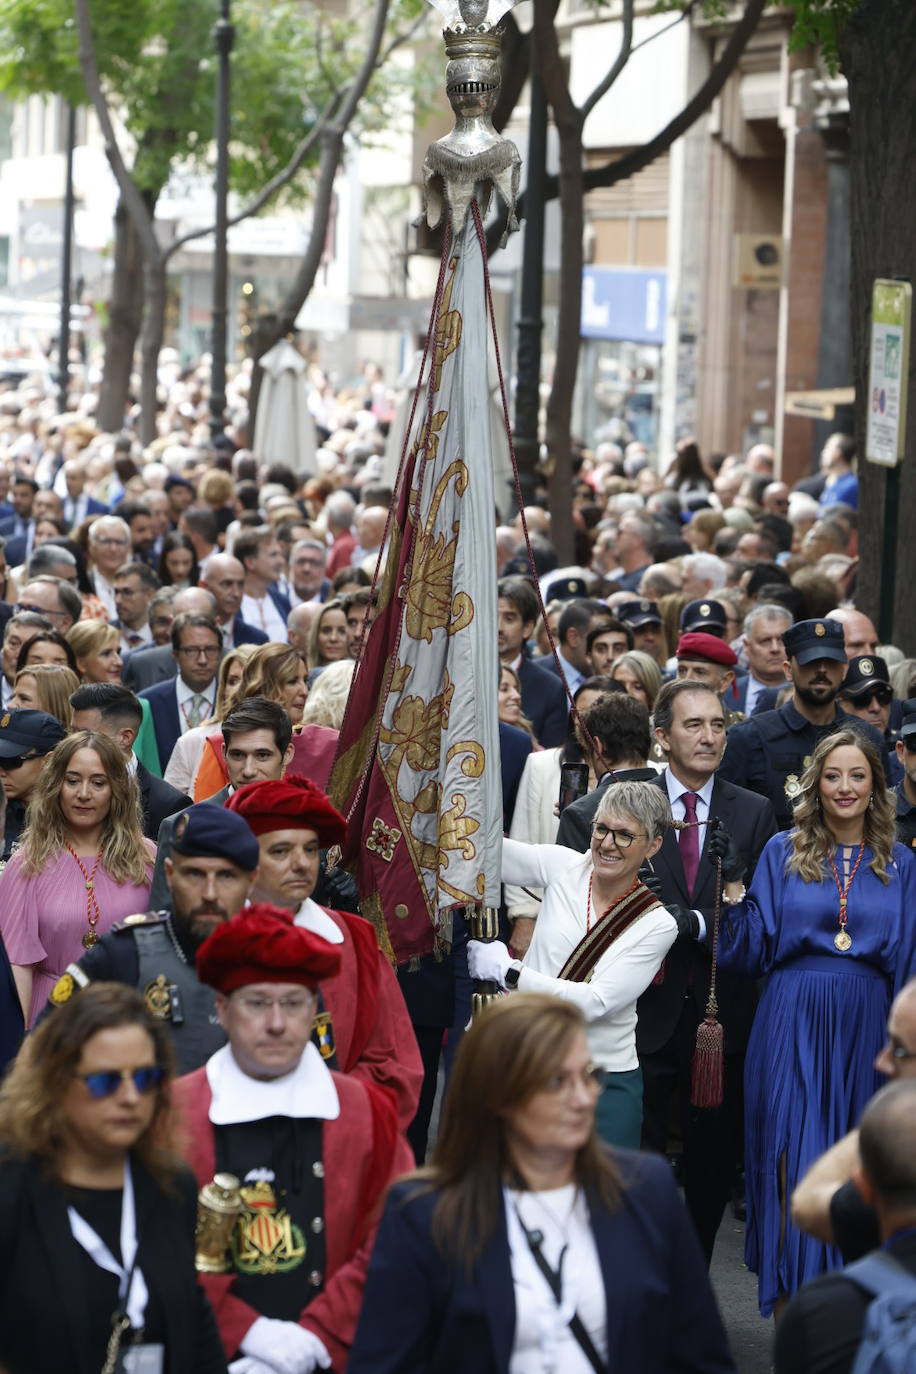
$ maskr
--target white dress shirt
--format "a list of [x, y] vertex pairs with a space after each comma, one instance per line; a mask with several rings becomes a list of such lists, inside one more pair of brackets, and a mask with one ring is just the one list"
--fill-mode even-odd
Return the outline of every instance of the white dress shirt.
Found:
[[242, 599], [241, 608], [242, 617], [245, 622], [264, 631], [271, 642], [288, 642], [288, 631], [284, 618], [269, 594], [265, 593], [261, 599], [245, 594]]
[[607, 949], [587, 984], [563, 980], [556, 976], [586, 933], [591, 857], [556, 845], [530, 845], [503, 839], [502, 881], [543, 887], [544, 894], [533, 937], [518, 980], [519, 991], [542, 992], [566, 998], [580, 1007], [587, 1021], [587, 1037], [594, 1063], [611, 1072], [628, 1072], [638, 1067], [635, 1038], [637, 999], [651, 983], [678, 933], [674, 918], [662, 906], [636, 919]]
[[196, 692], [186, 684], [179, 674], [175, 679], [179, 718], [182, 736], [192, 727], [189, 717], [192, 709], [192, 699], [196, 694], [204, 699], [201, 718], [198, 724], [202, 724], [211, 718], [214, 710], [216, 690], [216, 678], [212, 681], [208, 688], [200, 692]]
[[[669, 766], [664, 772], [665, 783], [674, 820], [681, 821], [685, 820], [686, 810], [683, 799], [685, 793], [692, 790], [675, 778]], [[711, 801], [715, 778], [714, 773], [700, 791], [697, 792], [696, 816], [698, 823], [709, 819]], [[699, 860], [702, 864], [709, 827], [701, 824], [698, 829], [698, 852]], [[705, 919], [701, 911], [693, 908], [699, 922], [698, 942], [705, 940], [707, 932]], [[676, 832], [679, 844], [682, 832]]]

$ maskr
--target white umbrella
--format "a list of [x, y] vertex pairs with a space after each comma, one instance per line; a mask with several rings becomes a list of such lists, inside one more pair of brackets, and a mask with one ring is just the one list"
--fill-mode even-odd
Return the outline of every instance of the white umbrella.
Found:
[[298, 475], [314, 474], [317, 470], [315, 425], [308, 404], [308, 386], [305, 377], [307, 362], [288, 340], [282, 339], [260, 358], [263, 375], [257, 413], [253, 451], [261, 461], [284, 463]]

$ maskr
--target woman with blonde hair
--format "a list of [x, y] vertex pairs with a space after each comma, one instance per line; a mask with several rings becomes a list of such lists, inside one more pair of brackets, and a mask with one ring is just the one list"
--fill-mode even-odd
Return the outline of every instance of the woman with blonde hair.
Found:
[[222, 659], [219, 667], [213, 717], [200, 725], [192, 728], [178, 738], [164, 772], [164, 780], [186, 795], [190, 795], [193, 782], [208, 737], [223, 719], [242, 679], [245, 665], [257, 647], [253, 644], [244, 644], [229, 650]]
[[149, 1014], [141, 992], [120, 983], [97, 983], [72, 996], [63, 983], [56, 1009], [27, 1041], [0, 1089], [0, 1239], [4, 1256], [4, 1280], [0, 1293], [0, 1362], [5, 1369], [38, 1373], [125, 1368], [132, 1346], [146, 1351], [148, 1369], [169, 1369], [170, 1374], [225, 1374], [226, 1364], [213, 1315], [197, 1281], [194, 1258], [195, 1184], [179, 1157], [176, 1124], [170, 1096], [174, 1064], [167, 1024]]
[[63, 665], [38, 663], [17, 672], [14, 684], [14, 690], [9, 702], [10, 708], [41, 710], [53, 716], [69, 729], [72, 715], [70, 697], [81, 686], [77, 674]]
[[[666, 1161], [654, 1156], [609, 1151], [595, 1129], [595, 1105], [601, 1095], [602, 1074], [591, 1059], [582, 1012], [572, 1004], [550, 996], [515, 994], [499, 1000], [475, 1020], [458, 1050], [431, 1164], [397, 1183], [390, 1191], [370, 1260], [360, 1320], [346, 1369], [353, 1374], [505, 1374], [509, 1370], [605, 1371], [648, 1374], [677, 1369], [684, 1374], [727, 1374], [734, 1369], [700, 1249]], [[416, 1280], [404, 1302], [405, 1275]]]
[[610, 675], [613, 679], [621, 684], [630, 697], [643, 703], [651, 714], [662, 683], [661, 671], [656, 661], [647, 654], [638, 650], [631, 650], [620, 656], [613, 664]]
[[346, 659], [326, 666], [310, 690], [301, 718], [301, 725], [319, 725], [338, 731], [341, 726], [356, 666], [355, 660]]
[[120, 631], [105, 620], [86, 619], [79, 621], [68, 630], [65, 637], [75, 655], [77, 667], [83, 682], [121, 682], [122, 659], [120, 649]]
[[129, 915], [147, 910], [155, 846], [144, 838], [138, 792], [119, 747], [105, 735], [81, 730], [62, 740], [49, 755], [30, 797], [22, 839], [0, 878], [0, 931], [11, 963], [27, 1024], [31, 1027], [69, 963], [75, 963], [114, 924]]
[[873, 1063], [886, 1038], [886, 1020], [892, 996], [916, 972], [916, 864], [910, 851], [895, 841], [895, 809], [878, 750], [865, 732], [847, 726], [821, 738], [798, 784], [793, 830], [775, 835], [764, 848], [748, 894], [735, 876], [724, 884], [725, 913], [719, 944], [719, 966], [750, 978], [766, 980], [748, 1045], [745, 1077], [747, 1206], [746, 1263], [758, 1276], [760, 1311], [765, 1316], [779, 1309], [785, 1298], [826, 1269], [841, 1265], [839, 1252], [800, 1232], [793, 1224], [788, 1204], [795, 1186], [815, 1160], [856, 1125], [863, 1108], [880, 1083]]

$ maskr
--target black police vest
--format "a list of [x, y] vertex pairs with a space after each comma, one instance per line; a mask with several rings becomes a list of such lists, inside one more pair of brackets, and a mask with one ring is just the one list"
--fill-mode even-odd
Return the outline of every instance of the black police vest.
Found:
[[214, 991], [199, 982], [194, 969], [181, 955], [168, 921], [138, 926], [132, 932], [138, 955], [138, 986], [151, 1013], [168, 1024], [180, 1074], [186, 1074], [200, 1067], [227, 1042], [225, 1033], [217, 1020]]

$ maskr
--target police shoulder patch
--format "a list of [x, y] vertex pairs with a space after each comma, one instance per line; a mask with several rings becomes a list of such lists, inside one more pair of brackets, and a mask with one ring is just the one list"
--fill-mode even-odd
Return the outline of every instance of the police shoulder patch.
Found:
[[70, 999], [76, 989], [76, 982], [70, 973], [64, 972], [57, 981], [51, 991], [48, 999], [55, 1005], [62, 1005]]
[[149, 912], [145, 913], [137, 913], [126, 916], [122, 921], [113, 925], [111, 929], [116, 933], [143, 925], [150, 925], [162, 922], [167, 918], [168, 912]]

